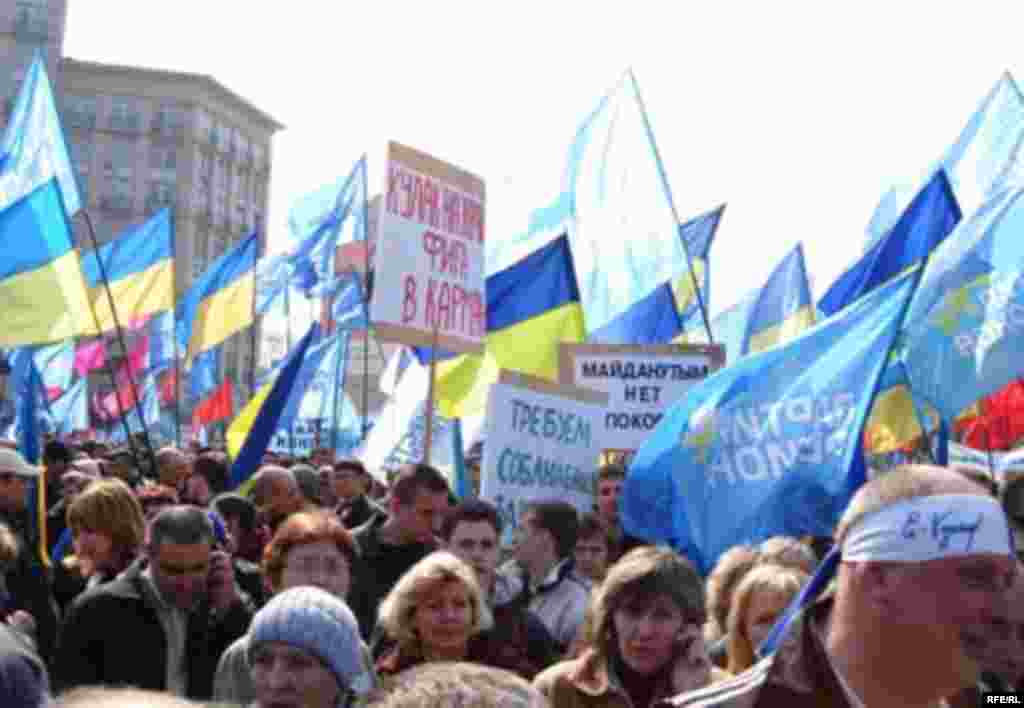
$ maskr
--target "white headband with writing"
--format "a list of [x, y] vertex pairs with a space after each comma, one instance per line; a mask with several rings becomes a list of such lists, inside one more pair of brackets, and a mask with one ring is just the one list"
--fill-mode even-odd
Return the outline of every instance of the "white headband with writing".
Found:
[[979, 495], [958, 494], [919, 497], [906, 500], [866, 515], [848, 531], [841, 550], [842, 561], [885, 561], [918, 562], [972, 554], [1013, 555], [1012, 537], [1004, 512], [996, 499]]

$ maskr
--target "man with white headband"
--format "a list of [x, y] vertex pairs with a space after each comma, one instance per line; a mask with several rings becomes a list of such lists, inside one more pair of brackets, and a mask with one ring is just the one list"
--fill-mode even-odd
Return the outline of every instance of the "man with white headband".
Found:
[[1009, 527], [1001, 506], [982, 487], [951, 471], [936, 467], [907, 465], [872, 480], [855, 494], [836, 530], [838, 569], [834, 590], [804, 609], [786, 630], [776, 652], [733, 680], [673, 698], [663, 705], [679, 707], [765, 708], [770, 706], [860, 708], [945, 706], [944, 699], [978, 680], [979, 668], [967, 629], [988, 621], [1013, 579], [1016, 567]]

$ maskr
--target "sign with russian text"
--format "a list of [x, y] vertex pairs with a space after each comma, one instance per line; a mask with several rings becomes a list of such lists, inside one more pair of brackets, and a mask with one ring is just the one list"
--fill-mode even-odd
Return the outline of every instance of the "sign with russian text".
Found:
[[392, 141], [388, 148], [385, 189], [378, 217], [371, 315], [378, 336], [410, 345], [431, 346], [436, 332], [439, 348], [458, 353], [482, 351], [486, 327], [486, 314], [484, 250], [484, 182], [480, 177]]
[[488, 402], [484, 451], [481, 469], [481, 498], [494, 503], [501, 514], [506, 530], [514, 529], [526, 505], [532, 502], [556, 500], [569, 502], [582, 513], [592, 512], [594, 501], [594, 477], [601, 450], [602, 421], [608, 396], [600, 392], [557, 384], [503, 370], [497, 384], [491, 386]]
[[670, 407], [679, 400], [697, 383], [725, 364], [724, 350], [719, 345], [615, 345], [562, 343], [560, 350], [559, 378], [562, 383], [604, 392], [609, 395], [609, 404], [602, 421], [601, 436], [604, 449], [625, 450], [638, 450]]

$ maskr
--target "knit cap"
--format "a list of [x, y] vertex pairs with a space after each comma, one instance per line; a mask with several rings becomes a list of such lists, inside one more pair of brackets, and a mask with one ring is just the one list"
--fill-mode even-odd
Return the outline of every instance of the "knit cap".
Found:
[[253, 648], [264, 642], [281, 642], [306, 651], [322, 660], [334, 674], [341, 685], [360, 695], [364, 694], [372, 688], [373, 680], [363, 659], [362, 644], [357, 621], [346, 603], [327, 592], [317, 587], [297, 587], [279, 593], [254, 615], [250, 631], [249, 658], [251, 664]]

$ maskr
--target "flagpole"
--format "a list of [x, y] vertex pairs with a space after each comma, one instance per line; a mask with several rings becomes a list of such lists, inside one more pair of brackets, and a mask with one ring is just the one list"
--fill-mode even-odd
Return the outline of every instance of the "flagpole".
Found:
[[652, 148], [660, 177], [672, 212], [677, 232], [680, 236], [690, 275], [708, 338], [709, 344], [714, 344], [708, 313], [693, 265], [688, 246], [685, 239], [681, 237], [680, 231], [682, 226], [662, 160], [639, 86], [632, 69], [628, 69], [627, 73], [633, 87], [640, 109], [641, 115], [648, 138]]
[[[251, 354], [251, 358], [249, 374], [249, 380], [250, 398], [255, 397], [256, 391], [257, 346], [258, 346], [257, 324], [256, 297], [253, 300], [252, 325], [250, 338]], [[257, 236], [257, 267], [253, 270], [257, 279], [256, 284], [256, 292], [259, 292], [259, 285], [258, 278], [260, 270], [259, 267], [259, 260], [262, 256], [262, 240]]]
[[[363, 373], [361, 402], [362, 406], [362, 429], [361, 442], [365, 442], [368, 433], [369, 399], [369, 383], [368, 360], [370, 317], [370, 265], [368, 221], [369, 222], [370, 199], [368, 191], [368, 166], [366, 162], [362, 171], [363, 189], [363, 212], [362, 225], [365, 260], [364, 262], [365, 280], [361, 285], [363, 304], [364, 325], [363, 348]], [[365, 152], [362, 159], [366, 159]]]
[[[284, 299], [286, 323], [286, 356], [291, 353], [292, 344], [291, 343], [291, 335], [290, 286], [286, 286]], [[290, 423], [288, 427], [289, 451], [290, 456], [294, 456], [295, 447], [294, 442], [293, 426]]]
[[173, 373], [175, 420], [175, 446], [180, 449], [182, 445], [181, 438], [180, 383], [180, 370], [179, 351], [177, 331], [176, 309], [172, 309], [171, 314], [173, 351], [174, 369]]
[[439, 318], [435, 323], [433, 331], [429, 369], [429, 376], [425, 416], [425, 423], [423, 464], [429, 465], [431, 456], [433, 419], [434, 415], [434, 402], [435, 386], [434, 382], [436, 373], [438, 338], [439, 340]]
[[[338, 386], [341, 375], [342, 363], [341, 334], [340, 329], [337, 335], [338, 339], [338, 350], [336, 356], [335, 374], [333, 396], [332, 424], [331, 437], [331, 456], [332, 462], [336, 459], [338, 424], [338, 401], [339, 397], [344, 395], [344, 385]], [[346, 356], [347, 354], [347, 342], [346, 344]]]
[[[111, 312], [121, 352], [127, 356], [127, 349], [111, 291], [105, 265], [99, 253], [99, 244], [91, 218], [87, 210], [83, 207], [80, 211], [83, 217], [89, 233], [91, 242], [96, 255], [96, 260], [106, 296]], [[148, 430], [142, 411], [134, 378], [129, 366], [127, 376], [130, 388], [134, 401], [134, 409], [140, 420], [144, 440], [149, 456], [152, 470], [156, 469], [155, 457], [149, 437]], [[112, 364], [112, 357], [107, 357], [108, 369], [118, 404], [118, 409], [129, 445], [136, 460], [139, 460], [133, 438], [122, 408], [117, 383]], [[102, 336], [102, 327], [95, 309], [95, 304], [90, 301], [90, 309], [92, 313], [98, 335]]]

